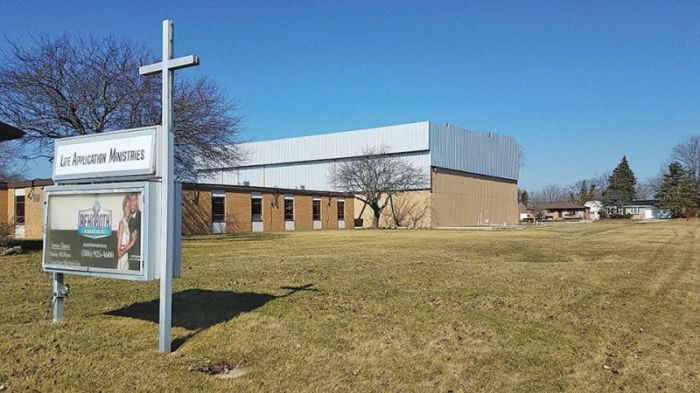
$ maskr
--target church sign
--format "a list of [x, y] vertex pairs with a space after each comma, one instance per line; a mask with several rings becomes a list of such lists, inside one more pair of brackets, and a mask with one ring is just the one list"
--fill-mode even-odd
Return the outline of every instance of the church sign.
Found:
[[140, 75], [160, 74], [162, 87], [161, 125], [60, 139], [55, 140], [53, 179], [56, 185], [45, 189], [43, 269], [53, 273], [53, 320], [63, 320], [64, 299], [70, 291], [64, 283], [65, 273], [143, 281], [160, 279], [159, 330], [159, 351], [171, 352], [172, 302], [172, 279], [180, 274], [181, 219], [181, 184], [176, 185], [174, 171], [174, 138], [173, 79], [175, 70], [198, 65], [200, 60], [194, 55], [177, 58], [173, 56], [173, 24], [171, 20], [163, 20], [163, 57], [160, 62], [139, 67]]
[[158, 126], [153, 126], [91, 135], [57, 139], [55, 143], [53, 179], [66, 183], [91, 182], [99, 178], [101, 182], [111, 179], [140, 178], [152, 176], [156, 177], [156, 145]]
[[139, 280], [153, 279], [156, 272], [149, 240], [155, 235], [147, 221], [152, 220], [152, 214], [149, 210], [152, 188], [150, 182], [135, 182], [131, 183], [116, 183], [108, 185], [62, 186], [46, 187], [46, 226], [44, 244], [43, 267], [45, 271]]

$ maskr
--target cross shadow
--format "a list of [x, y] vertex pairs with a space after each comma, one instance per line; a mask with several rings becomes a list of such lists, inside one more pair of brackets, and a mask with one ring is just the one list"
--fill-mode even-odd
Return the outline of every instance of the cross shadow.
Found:
[[[173, 351], [202, 331], [213, 326], [230, 320], [242, 313], [252, 311], [275, 299], [286, 297], [300, 291], [318, 291], [311, 283], [300, 286], [282, 286], [280, 288], [288, 291], [282, 295], [275, 295], [262, 293], [246, 292], [219, 291], [202, 289], [190, 289], [173, 294], [172, 312], [172, 326], [186, 329], [192, 332], [173, 341], [172, 346]], [[135, 303], [120, 309], [102, 313], [106, 315], [131, 318], [159, 323], [159, 299], [150, 301]]]

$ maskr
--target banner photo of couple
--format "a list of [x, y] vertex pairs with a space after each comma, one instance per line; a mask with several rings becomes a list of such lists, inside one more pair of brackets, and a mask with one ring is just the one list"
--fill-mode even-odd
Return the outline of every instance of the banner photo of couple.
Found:
[[44, 260], [46, 265], [62, 266], [79, 270], [115, 270], [125, 272], [143, 272], [143, 259], [141, 253], [143, 245], [143, 224], [141, 214], [143, 203], [143, 191], [117, 191], [101, 193], [77, 194], [49, 194], [49, 207]]

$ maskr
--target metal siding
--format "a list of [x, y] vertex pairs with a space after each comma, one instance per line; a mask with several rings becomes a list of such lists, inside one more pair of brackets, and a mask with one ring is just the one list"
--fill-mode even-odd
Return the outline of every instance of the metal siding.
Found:
[[420, 122], [379, 128], [244, 144], [244, 148], [249, 152], [249, 158], [241, 167], [200, 172], [198, 182], [218, 184], [244, 185], [246, 181], [252, 186], [291, 188], [298, 188], [302, 185], [311, 190], [336, 190], [329, 182], [328, 177], [332, 165], [339, 160], [359, 156], [367, 146], [385, 146], [391, 154], [405, 158], [422, 169], [428, 178], [431, 166], [514, 180], [518, 180], [519, 162], [519, 146], [513, 138], [494, 134], [468, 131], [458, 127], [427, 122]]
[[513, 138], [492, 133], [474, 132], [458, 127], [450, 125], [441, 125], [430, 123], [430, 139], [431, 165], [438, 167], [514, 180], [518, 180], [519, 168], [519, 145]]
[[247, 152], [248, 158], [241, 164], [245, 167], [250, 166], [308, 161], [327, 160], [360, 156], [367, 147], [374, 147], [385, 146], [388, 153], [415, 152], [429, 149], [429, 122], [414, 123], [367, 129], [308, 136], [281, 139], [277, 140], [245, 143], [240, 146]]
[[[293, 189], [303, 186], [309, 190], [335, 191], [337, 189], [329, 182], [329, 175], [332, 167], [338, 160], [327, 160], [317, 162], [280, 164], [233, 169], [211, 172], [200, 175], [200, 182], [207, 181], [214, 184], [223, 184], [242, 185], [247, 180], [251, 186], [288, 188]], [[400, 157], [421, 169], [427, 178], [429, 178], [430, 164], [430, 156], [428, 152], [424, 152], [395, 154], [394, 156]]]

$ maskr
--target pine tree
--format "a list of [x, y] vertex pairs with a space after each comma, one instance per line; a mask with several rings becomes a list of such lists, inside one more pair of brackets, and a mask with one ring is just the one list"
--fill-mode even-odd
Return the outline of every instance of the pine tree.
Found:
[[697, 202], [697, 195], [694, 180], [692, 174], [684, 169], [680, 163], [674, 161], [669, 166], [669, 173], [665, 174], [661, 188], [656, 195], [657, 203], [658, 207], [669, 209], [672, 213], [673, 217], [679, 217], [685, 209], [696, 206]]
[[520, 202], [524, 203], [523, 204], [523, 205], [528, 206], [529, 199], [529, 195], [527, 191], [525, 190], [523, 190], [521, 194], [520, 192]]
[[633, 201], [636, 195], [636, 178], [628, 163], [626, 156], [623, 156], [623, 158], [614, 170], [612, 174], [609, 178], [608, 188], [603, 193], [603, 200], [607, 205], [620, 207]]

